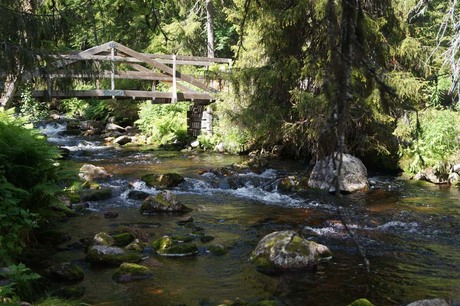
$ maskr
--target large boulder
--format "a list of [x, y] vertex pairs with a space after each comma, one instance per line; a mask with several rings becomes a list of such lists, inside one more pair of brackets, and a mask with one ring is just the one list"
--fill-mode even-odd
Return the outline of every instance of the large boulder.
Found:
[[114, 273], [112, 277], [113, 280], [118, 283], [125, 283], [140, 280], [151, 278], [153, 276], [152, 272], [149, 268], [137, 264], [129, 263], [123, 263]]
[[182, 214], [191, 211], [191, 209], [182, 204], [176, 199], [174, 194], [170, 191], [163, 191], [155, 196], [150, 196], [145, 199], [142, 204], [140, 210], [141, 214], [146, 214], [171, 213]]
[[176, 187], [181, 183], [185, 180], [184, 179], [180, 174], [174, 173], [167, 173], [163, 174], [147, 174], [142, 176], [141, 179], [143, 181], [149, 186], [158, 189], [167, 189]]
[[111, 177], [103, 167], [96, 166], [91, 164], [85, 164], [80, 168], [79, 175], [79, 176], [82, 180], [89, 181], [104, 179]]
[[[340, 191], [352, 193], [353, 192], [363, 190], [367, 190], [369, 185], [367, 175], [367, 170], [361, 160], [349, 154], [343, 154], [341, 173], [341, 177], [339, 181], [339, 187]], [[335, 192], [335, 184], [333, 183], [336, 171], [334, 168], [334, 162], [332, 155], [322, 160], [317, 161], [311, 173], [308, 183], [309, 187], [327, 190], [331, 192]], [[339, 165], [339, 159], [335, 158], [335, 164]]]
[[136, 263], [140, 262], [142, 259], [142, 253], [132, 252], [123, 250], [122, 248], [109, 246], [93, 245], [88, 251], [86, 256], [86, 260], [91, 263], [112, 266], [117, 266], [125, 262]]
[[294, 231], [287, 230], [274, 232], [264, 237], [258, 244], [256, 248], [252, 253], [251, 257], [251, 261], [255, 263], [259, 271], [269, 273], [291, 270], [308, 269], [316, 267], [318, 263], [321, 259], [332, 257], [330, 250], [325, 246], [312, 241], [308, 241], [300, 236]]

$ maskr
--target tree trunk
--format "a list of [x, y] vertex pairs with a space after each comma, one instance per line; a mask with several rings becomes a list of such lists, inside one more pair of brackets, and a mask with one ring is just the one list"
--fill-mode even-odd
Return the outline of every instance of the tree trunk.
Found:
[[214, 41], [214, 8], [211, 0], [206, 0], [206, 6], [207, 18], [206, 22], [207, 38], [207, 49], [208, 57], [210, 58], [214, 58], [215, 56]]
[[16, 76], [12, 75], [8, 76], [4, 83], [4, 87], [1, 93], [0, 98], [0, 107], [4, 107], [5, 109], [9, 108], [16, 92], [18, 85], [18, 77]]

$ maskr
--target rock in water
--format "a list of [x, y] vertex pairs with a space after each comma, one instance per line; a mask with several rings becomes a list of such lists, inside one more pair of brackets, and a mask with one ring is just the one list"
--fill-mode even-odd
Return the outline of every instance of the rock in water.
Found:
[[[352, 192], [369, 189], [368, 188], [367, 170], [361, 160], [349, 154], [343, 154], [343, 158], [341, 172], [341, 177], [339, 184], [340, 191], [351, 193]], [[333, 159], [331, 156], [321, 160], [317, 161], [310, 176], [308, 183], [309, 187], [313, 188], [317, 188], [330, 191], [331, 192], [335, 192], [335, 187], [333, 181], [335, 176], [335, 172]], [[334, 162], [338, 165], [339, 161], [337, 158]]]
[[82, 268], [78, 266], [68, 263], [62, 263], [60, 264], [56, 264], [50, 267], [46, 270], [46, 274], [52, 279], [56, 281], [82, 281], [84, 278], [84, 272]]
[[90, 181], [108, 178], [112, 176], [106, 172], [106, 171], [103, 167], [99, 167], [91, 164], [85, 164], [80, 168], [79, 175], [80, 178], [86, 181]]
[[152, 243], [152, 247], [156, 250], [157, 254], [161, 256], [172, 257], [180, 257], [196, 255], [199, 251], [195, 244], [187, 243], [181, 243], [174, 240], [168, 236], [164, 236], [156, 240]]
[[87, 261], [94, 264], [99, 264], [106, 265], [110, 266], [119, 265], [125, 262], [136, 263], [142, 261], [142, 254], [135, 252], [127, 252], [122, 249], [118, 247], [105, 246], [99, 245], [93, 245], [88, 251], [86, 258]]
[[123, 135], [118, 137], [112, 142], [118, 144], [122, 146], [128, 143], [132, 142], [132, 138], [128, 136]]
[[148, 186], [153, 187], [159, 189], [165, 189], [177, 187], [178, 185], [184, 181], [184, 178], [180, 175], [176, 173], [166, 173], [164, 174], [147, 174], [141, 177], [141, 181], [142, 179]]
[[152, 272], [149, 268], [137, 264], [129, 263], [122, 263], [113, 275], [112, 278], [115, 282], [122, 283], [132, 282], [133, 281], [147, 279], [152, 277]]
[[274, 232], [264, 237], [258, 244], [256, 248], [252, 253], [251, 260], [256, 264], [259, 271], [269, 273], [279, 272], [289, 270], [307, 269], [314, 268], [321, 259], [328, 258], [332, 256], [331, 252], [326, 246], [304, 239], [295, 232], [290, 230], [286, 231], [280, 231]]
[[145, 199], [142, 204], [139, 211], [143, 214], [169, 213], [173, 213], [180, 214], [188, 212], [192, 210], [186, 206], [177, 201], [174, 194], [170, 191], [163, 191], [155, 196], [150, 196]]

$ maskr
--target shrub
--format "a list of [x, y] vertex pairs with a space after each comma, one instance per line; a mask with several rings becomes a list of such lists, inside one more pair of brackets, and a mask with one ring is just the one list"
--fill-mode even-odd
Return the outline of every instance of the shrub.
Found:
[[405, 172], [416, 173], [430, 167], [443, 173], [448, 169], [460, 147], [458, 136], [460, 129], [460, 115], [456, 112], [449, 110], [444, 110], [428, 109], [419, 113], [418, 118], [416, 113], [405, 116], [398, 121], [397, 127], [394, 133], [398, 138], [400, 142], [399, 155], [400, 153], [400, 166]]
[[176, 141], [181, 142], [185, 142], [187, 139], [187, 111], [189, 107], [189, 103], [179, 103], [159, 105], [148, 102], [144, 102], [140, 107], [139, 114], [139, 119], [135, 122], [143, 134], [149, 137], [149, 143], [159, 145], [171, 143]]

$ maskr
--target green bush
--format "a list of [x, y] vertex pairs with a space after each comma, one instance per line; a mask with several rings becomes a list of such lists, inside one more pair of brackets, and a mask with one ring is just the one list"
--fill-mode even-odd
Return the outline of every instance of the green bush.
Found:
[[455, 162], [454, 159], [460, 149], [458, 136], [460, 131], [460, 113], [449, 110], [426, 109], [418, 114], [418, 119], [416, 113], [405, 116], [399, 120], [397, 127], [394, 133], [398, 138], [400, 142], [399, 155], [400, 153], [400, 165], [403, 170], [410, 173], [416, 173], [430, 167], [443, 173], [448, 170], [450, 163]]
[[88, 107], [88, 103], [86, 101], [78, 99], [79, 98], [71, 98], [69, 99], [65, 99], [60, 102], [60, 110], [64, 112], [68, 117], [73, 117], [75, 118], [80, 117], [84, 115]]
[[22, 117], [26, 118], [26, 120], [30, 122], [34, 122], [45, 119], [49, 114], [46, 104], [39, 102], [34, 98], [32, 96], [32, 91], [30, 87], [25, 87], [21, 93], [21, 103], [19, 108], [19, 112]]
[[153, 104], [149, 102], [145, 102], [140, 106], [139, 117], [135, 124], [140, 128], [141, 132], [149, 138], [149, 143], [151, 144], [160, 145], [175, 142], [185, 142], [187, 139], [187, 111], [189, 107], [189, 103], [182, 103], [166, 104], [162, 105], [158, 104]]

